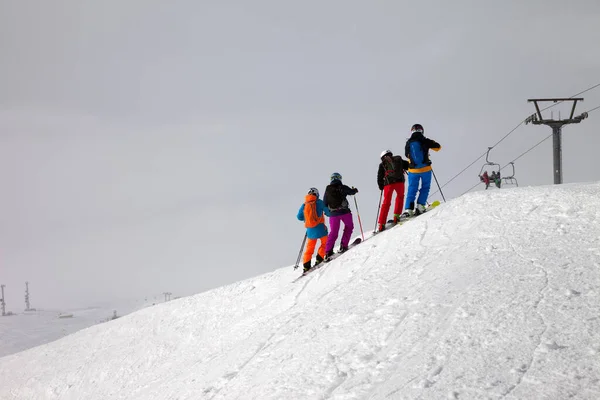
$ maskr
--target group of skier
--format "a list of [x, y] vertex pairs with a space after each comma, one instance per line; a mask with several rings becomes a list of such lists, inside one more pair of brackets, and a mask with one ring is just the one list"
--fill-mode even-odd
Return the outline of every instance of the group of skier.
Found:
[[[388, 215], [394, 192], [395, 194], [393, 223], [397, 223], [401, 218], [420, 214], [425, 212], [431, 184], [432, 170], [429, 150], [439, 151], [442, 147], [439, 143], [424, 136], [423, 125], [416, 124], [411, 127], [411, 136], [407, 141], [405, 147], [405, 159], [389, 150], [382, 151], [376, 180], [382, 196], [377, 224], [377, 232], [385, 230]], [[352, 213], [346, 196], [358, 194], [358, 189], [342, 184], [342, 175], [336, 172], [330, 176], [330, 181], [321, 200], [317, 188], [310, 188], [297, 214], [297, 218], [305, 223], [307, 243], [303, 257], [303, 265], [305, 273], [311, 269], [311, 262], [318, 240], [320, 245], [317, 251], [315, 266], [331, 257], [334, 253], [334, 248], [342, 221], [344, 225], [339, 251], [341, 253], [347, 251], [354, 226]], [[405, 176], [406, 172], [408, 176], [408, 188], [405, 202]], [[325, 224], [325, 216], [329, 217], [330, 232]], [[402, 214], [403, 202], [405, 210]]]
[[481, 183], [482, 181], [485, 185], [486, 191], [489, 187], [491, 182], [495, 184], [497, 188], [501, 188], [501, 176], [500, 171], [492, 171], [491, 175], [488, 175], [488, 171], [484, 171], [482, 175], [480, 177]]

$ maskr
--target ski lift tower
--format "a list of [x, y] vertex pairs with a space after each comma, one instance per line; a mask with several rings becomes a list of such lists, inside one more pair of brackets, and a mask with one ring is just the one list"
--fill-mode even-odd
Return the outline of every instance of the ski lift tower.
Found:
[[2, 309], [2, 316], [6, 316], [5, 308], [4, 291], [5, 286], [3, 283], [1, 286], [0, 284], [1, 294], [0, 301], [0, 305]]
[[[532, 123], [535, 125], [547, 125], [551, 127], [553, 131], [553, 154], [554, 176], [554, 184], [563, 184], [562, 165], [562, 140], [561, 136], [562, 130], [562, 126], [568, 124], [579, 123], [584, 119], [588, 117], [588, 113], [585, 112], [578, 116], [574, 117], [575, 108], [578, 101], [583, 101], [583, 98], [549, 98], [545, 99], [528, 99], [528, 102], [533, 102], [536, 109], [536, 113], [532, 115], [525, 120], [525, 124]], [[559, 115], [559, 120], [549, 119], [545, 119], [542, 117], [538, 102], [552, 102], [556, 103], [561, 102], [566, 102], [571, 100], [573, 103], [570, 114], [568, 119], [561, 120]]]
[[25, 301], [26, 307], [25, 311], [36, 311], [36, 309], [30, 307], [30, 301], [29, 294], [28, 283], [26, 280], [25, 284], [26, 288], [25, 289]]

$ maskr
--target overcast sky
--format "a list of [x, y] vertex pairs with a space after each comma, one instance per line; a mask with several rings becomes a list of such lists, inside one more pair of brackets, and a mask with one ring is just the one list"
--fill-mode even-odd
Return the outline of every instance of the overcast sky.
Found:
[[[360, 189], [357, 199], [364, 230], [373, 229], [379, 197], [376, 176], [380, 152], [386, 148], [401, 154], [412, 123], [424, 124], [426, 135], [442, 143], [442, 151], [432, 155], [436, 175], [442, 186], [535, 110], [526, 100], [533, 97], [568, 97], [600, 82], [600, 4], [596, 1], [454, 1], [418, 2], [398, 1], [171, 1], [133, 0], [91, 2], [2, 0], [0, 6], [0, 283], [5, 284], [8, 310], [22, 310], [24, 281], [30, 281], [33, 307], [80, 306], [114, 299], [144, 297], [170, 290], [175, 295], [190, 294], [295, 263], [305, 229], [294, 217], [308, 188], [315, 185], [323, 191], [333, 171], [342, 173], [345, 183]], [[600, 143], [600, 109], [583, 122], [563, 129], [564, 182], [600, 180], [600, 168], [591, 167]], [[520, 185], [552, 184], [552, 140], [548, 140], [515, 163]], [[491, 160], [506, 165], [552, 132], [549, 127], [521, 126], [490, 153]], [[458, 196], [475, 184], [483, 159], [442, 189], [447, 199]], [[600, 105], [599, 87], [584, 94], [577, 114]], [[555, 117], [566, 108], [553, 107]]]

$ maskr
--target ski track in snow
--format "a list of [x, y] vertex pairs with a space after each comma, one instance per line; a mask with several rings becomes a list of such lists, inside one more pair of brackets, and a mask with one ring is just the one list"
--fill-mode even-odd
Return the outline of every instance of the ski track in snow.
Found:
[[40, 398], [47, 399], [336, 399], [463, 399], [600, 398], [600, 209], [600, 183], [471, 193], [370, 238], [320, 269], [291, 284], [299, 272], [290, 267], [194, 296], [147, 309], [105, 324], [86, 329], [62, 340], [0, 359], [0, 399]]
[[[541, 333], [538, 335], [537, 344], [527, 364], [523, 364], [520, 368], [515, 371], [521, 374], [513, 386], [509, 387], [507, 391], [503, 393], [503, 397], [507, 396], [517, 388], [521, 383], [534, 362], [536, 353], [542, 343], [542, 339], [547, 329], [547, 325], [543, 316], [537, 308], [544, 297], [544, 292], [548, 287], [548, 273], [540, 264], [536, 267], [539, 268], [543, 274], [544, 278], [544, 284], [538, 293], [539, 297], [533, 306], [541, 321]], [[535, 265], [535, 260], [530, 260], [523, 256], [517, 247], [511, 242], [509, 237], [506, 237], [507, 241], [514, 252], [526, 262], [530, 261]], [[538, 207], [534, 207], [533, 211]]]

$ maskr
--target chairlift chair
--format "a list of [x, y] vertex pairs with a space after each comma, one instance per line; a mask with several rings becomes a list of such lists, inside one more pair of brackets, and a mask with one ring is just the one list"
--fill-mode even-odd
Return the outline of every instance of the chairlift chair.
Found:
[[[489, 189], [491, 179], [498, 177], [495, 181], [496, 186], [500, 189], [501, 176], [500, 171], [501, 169], [500, 164], [489, 161], [489, 153], [492, 147], [488, 147], [488, 150], [486, 154], [486, 163], [482, 167], [479, 174], [480, 181], [486, 185], [486, 189]], [[492, 176], [488, 175], [488, 171], [486, 169], [487, 166], [492, 167], [490, 168]]]
[[508, 184], [515, 185], [518, 187], [518, 182], [515, 176], [515, 169], [514, 162], [513, 162], [508, 163], [512, 166], [512, 174], [509, 176], [502, 177], [501, 179], [505, 181], [504, 184]]

